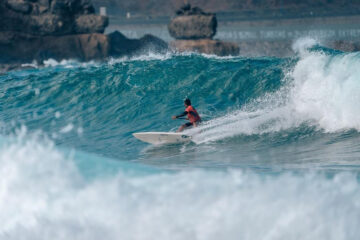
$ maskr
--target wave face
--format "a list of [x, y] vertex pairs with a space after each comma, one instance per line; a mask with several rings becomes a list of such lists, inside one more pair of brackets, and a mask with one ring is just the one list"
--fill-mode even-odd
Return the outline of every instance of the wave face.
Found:
[[[293, 45], [298, 54], [296, 58], [270, 58], [218, 57], [194, 54], [166, 55], [150, 54], [133, 58], [111, 59], [104, 63], [92, 62], [84, 63], [68, 60], [57, 62], [50, 59], [41, 68], [32, 63], [33, 69], [9, 72], [0, 76], [0, 169], [1, 175], [0, 206], [0, 239], [20, 239], [26, 235], [28, 239], [255, 239], [357, 239], [360, 220], [359, 212], [360, 122], [360, 53], [343, 53], [322, 47], [312, 40], [302, 39]], [[182, 112], [184, 97], [189, 97], [203, 119], [202, 126], [186, 131], [193, 136], [193, 143], [180, 145], [150, 146], [133, 138], [132, 133], [142, 131], [174, 131], [184, 120], [171, 120], [171, 116]]]

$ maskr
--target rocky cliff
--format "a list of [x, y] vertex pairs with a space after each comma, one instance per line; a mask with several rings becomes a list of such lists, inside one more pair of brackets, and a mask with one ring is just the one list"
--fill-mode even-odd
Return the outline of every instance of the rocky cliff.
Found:
[[56, 35], [62, 35], [86, 33], [103, 33], [108, 23], [108, 19], [107, 17], [95, 15], [95, 10], [89, 0], [2, 0], [0, 3], [0, 31], [18, 32], [24, 34], [39, 36]]
[[144, 37], [140, 39], [128, 39], [120, 33], [115, 33], [111, 35], [104, 35], [103, 33], [108, 24], [108, 17], [96, 15], [93, 6], [89, 0], [0, 0], [0, 64], [18, 64], [36, 60], [40, 62], [46, 59], [52, 58], [57, 60], [66, 59], [77, 59], [82, 61], [86, 61], [94, 59], [103, 59], [110, 56], [121, 56], [125, 54], [129, 55], [137, 53], [146, 48], [153, 48], [160, 51], [168, 48], [164, 41], [150, 35]]
[[101, 58], [108, 53], [108, 45], [106, 36], [102, 34], [108, 23], [108, 17], [100, 16], [94, 14], [94, 8], [89, 0], [4, 0], [0, 2], [0, 51], [1, 53], [0, 62], [4, 63], [21, 62], [51, 58], [59, 59], [66, 58], [76, 58], [82, 60], [87, 60], [97, 58]]

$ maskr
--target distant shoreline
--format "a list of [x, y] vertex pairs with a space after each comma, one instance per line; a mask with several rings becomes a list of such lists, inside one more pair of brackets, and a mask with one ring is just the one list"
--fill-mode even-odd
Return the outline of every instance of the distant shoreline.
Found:
[[[333, 9], [314, 9], [302, 8], [298, 9], [285, 9], [263, 10], [251, 10], [236, 12], [215, 12], [217, 16], [218, 21], [223, 23], [230, 22], [252, 22], [275, 21], [289, 21], [317, 19], [346, 18], [357, 16], [360, 16], [360, 8], [346, 9], [347, 10], [340, 9], [337, 11]], [[117, 24], [157, 24], [168, 23], [173, 16], [171, 15], [156, 15], [144, 13], [130, 12], [128, 18], [126, 13], [109, 14], [110, 24], [113, 22]]]
[[[360, 26], [356, 23], [360, 22], [360, 14], [355, 15], [341, 16], [302, 17], [294, 18], [251, 19], [233, 18], [229, 15], [225, 17], [218, 14], [218, 29], [214, 39], [219, 39], [225, 41], [235, 42], [239, 44], [240, 48], [240, 53], [249, 56], [259, 56], [263, 55], [276, 56], [289, 56], [293, 54], [292, 47], [292, 43], [297, 39], [305, 37], [309, 37], [318, 40], [325, 46], [345, 51], [357, 51], [359, 45], [360, 33]], [[130, 38], [139, 38], [145, 34], [150, 33], [168, 42], [174, 41], [168, 33], [167, 27], [170, 17], [150, 18], [136, 17], [127, 19], [114, 16], [110, 16], [110, 24], [106, 31], [109, 32], [117, 30], [121, 32]]]
[[[360, 38], [360, 26], [356, 23], [360, 22], [360, 14], [356, 15], [346, 16], [317, 17], [305, 18], [280, 18], [256, 20], [252, 19], [245, 20], [241, 20], [233, 18], [224, 18], [218, 17], [218, 32], [216, 38], [234, 41], [239, 41], [255, 39], [262, 39], [283, 40], [295, 38], [303, 36], [318, 36], [324, 38], [332, 38], [344, 40], [356, 40]], [[166, 17], [145, 19], [141, 17], [126, 19], [115, 16], [110, 16], [110, 24], [106, 30], [108, 32], [119, 30], [129, 37], [136, 38], [148, 31], [167, 41], [172, 40], [167, 32], [167, 27], [170, 17]]]

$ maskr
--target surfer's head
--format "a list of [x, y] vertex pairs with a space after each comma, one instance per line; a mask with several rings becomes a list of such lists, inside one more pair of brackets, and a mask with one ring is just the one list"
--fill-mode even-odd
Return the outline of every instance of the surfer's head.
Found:
[[191, 104], [191, 102], [189, 98], [187, 98], [184, 100], [184, 104], [187, 106], [190, 106]]

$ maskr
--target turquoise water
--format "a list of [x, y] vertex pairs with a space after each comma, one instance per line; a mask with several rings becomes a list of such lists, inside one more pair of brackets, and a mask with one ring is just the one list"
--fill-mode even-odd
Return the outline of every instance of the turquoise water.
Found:
[[[292, 58], [272, 58], [218, 57], [195, 54], [173, 54], [159, 55], [151, 53], [133, 58], [111, 59], [103, 63], [47, 60], [44, 67], [9, 72], [0, 76], [0, 121], [1, 125], [0, 152], [0, 203], [1, 239], [65, 239], [357, 239], [359, 234], [360, 212], [359, 170], [360, 164], [360, 53], [341, 53], [315, 45], [309, 40], [302, 40], [293, 45], [298, 55]], [[193, 143], [162, 146], [150, 146], [132, 137], [132, 132], [147, 131], [175, 131], [184, 120], [172, 120], [171, 116], [182, 112], [184, 97], [189, 97], [204, 120], [202, 126], [186, 131], [193, 136]]]

